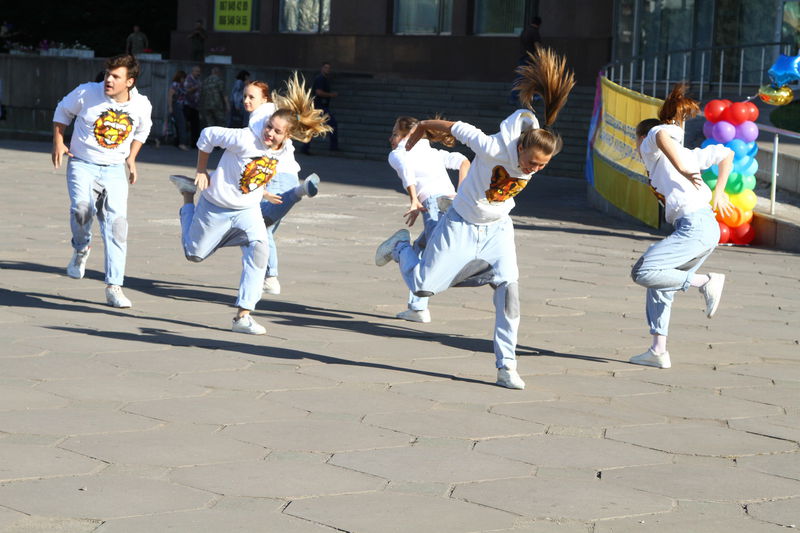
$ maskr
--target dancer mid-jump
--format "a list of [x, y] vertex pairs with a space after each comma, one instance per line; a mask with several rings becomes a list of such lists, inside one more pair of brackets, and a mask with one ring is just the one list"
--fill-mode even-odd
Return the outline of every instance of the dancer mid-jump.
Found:
[[513, 224], [508, 214], [514, 206], [513, 197], [522, 191], [534, 174], [544, 168], [562, 148], [561, 137], [547, 128], [541, 128], [530, 106], [535, 94], [539, 94], [545, 103], [545, 125], [552, 126], [575, 83], [573, 73], [567, 70], [564, 60], [548, 49], [539, 49], [527, 65], [519, 67], [520, 102], [528, 108], [515, 111], [500, 124], [500, 132], [490, 136], [470, 124], [438, 120], [421, 120], [405, 144], [409, 150], [429, 131], [448, 132], [472, 149], [476, 155], [451, 207], [437, 225], [422, 254], [411, 246], [408, 230], [400, 230], [380, 245], [376, 253], [376, 264], [381, 265], [393, 259], [399, 263], [402, 276], [410, 290], [418, 296], [430, 296], [460, 284], [478, 285], [489, 284], [494, 290], [495, 322], [494, 345], [498, 385], [520, 390], [526, 385], [518, 373], [515, 353], [520, 318], [518, 276]]

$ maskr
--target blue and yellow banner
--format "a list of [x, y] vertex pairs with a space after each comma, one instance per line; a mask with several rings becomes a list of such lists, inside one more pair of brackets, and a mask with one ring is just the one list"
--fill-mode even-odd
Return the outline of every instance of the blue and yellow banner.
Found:
[[618, 208], [647, 224], [657, 228], [660, 224], [659, 205], [648, 184], [645, 169], [636, 149], [635, 127], [643, 119], [656, 117], [663, 100], [646, 96], [613, 83], [601, 76], [598, 96], [589, 139], [590, 149], [587, 160], [587, 179], [603, 197]]

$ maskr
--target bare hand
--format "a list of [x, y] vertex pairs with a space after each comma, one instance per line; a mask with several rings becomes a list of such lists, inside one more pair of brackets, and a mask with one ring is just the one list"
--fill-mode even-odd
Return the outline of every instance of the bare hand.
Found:
[[428, 211], [419, 201], [413, 201], [408, 211], [405, 212], [403, 216], [406, 218], [405, 222], [409, 227], [413, 225], [420, 213]]
[[53, 164], [56, 169], [60, 167], [62, 160], [63, 155], [65, 154], [69, 157], [73, 157], [68, 148], [64, 144], [63, 142], [54, 142], [51, 156]]
[[715, 193], [712, 205], [713, 210], [721, 215], [726, 216], [733, 212], [734, 206], [730, 201], [727, 194], [723, 193]]
[[132, 185], [136, 183], [138, 175], [137, 174], [137, 170], [135, 161], [129, 160], [127, 161], [129, 172], [129, 183]]
[[263, 193], [263, 198], [265, 198], [269, 203], [276, 204], [282, 204], [282, 198], [280, 195], [269, 192], [265, 189]]
[[210, 179], [207, 171], [200, 172], [196, 172], [196, 174], [194, 182], [198, 191], [202, 191], [208, 188], [210, 181]]
[[703, 182], [701, 175], [697, 172], [681, 171], [679, 172], [688, 180], [694, 184], [697, 189], [699, 189]]

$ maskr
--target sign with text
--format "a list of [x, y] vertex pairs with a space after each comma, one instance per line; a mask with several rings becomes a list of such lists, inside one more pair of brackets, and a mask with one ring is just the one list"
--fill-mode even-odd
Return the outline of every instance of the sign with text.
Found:
[[252, 30], [253, 0], [215, 0], [214, 31], [245, 32]]

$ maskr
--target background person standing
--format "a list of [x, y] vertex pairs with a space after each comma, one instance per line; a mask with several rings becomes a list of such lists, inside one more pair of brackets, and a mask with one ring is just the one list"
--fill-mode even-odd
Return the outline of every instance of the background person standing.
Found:
[[200, 135], [200, 122], [199, 109], [202, 86], [200, 66], [195, 65], [184, 81], [183, 85], [185, 94], [184, 97], [184, 112], [189, 133], [189, 140], [191, 145], [195, 145]]
[[133, 25], [133, 32], [129, 34], [126, 40], [126, 53], [136, 56], [140, 54], [150, 47], [147, 36], [143, 33], [138, 25]]
[[[312, 83], [311, 91], [314, 96], [314, 104], [315, 108], [320, 109], [329, 116], [327, 124], [333, 129], [329, 134], [329, 149], [332, 151], [338, 151], [338, 127], [337, 122], [330, 109], [331, 99], [337, 97], [339, 94], [331, 89], [330, 79], [332, 70], [332, 65], [328, 62], [324, 62], [321, 67], [320, 73], [315, 77]], [[310, 143], [302, 145], [299, 151], [305, 154], [309, 154]]]
[[205, 127], [214, 126], [224, 126], [228, 105], [228, 100], [225, 91], [224, 82], [220, 76], [220, 68], [215, 66], [211, 70], [211, 74], [204, 80], [201, 91], [201, 109], [205, 122]]

